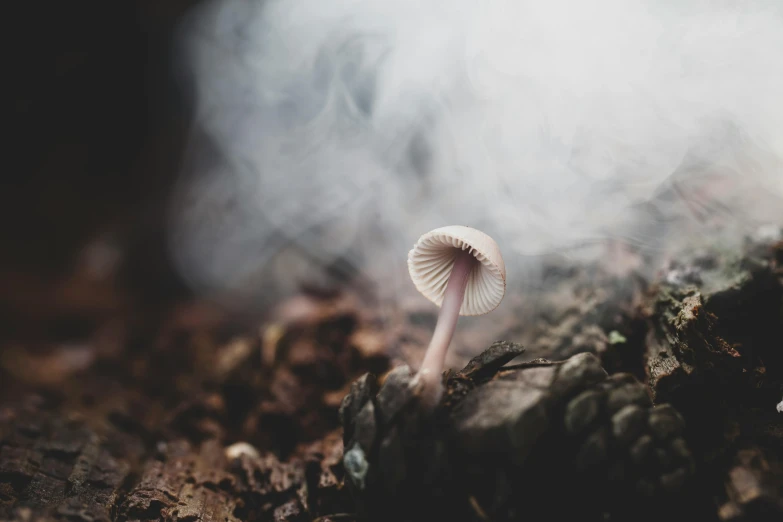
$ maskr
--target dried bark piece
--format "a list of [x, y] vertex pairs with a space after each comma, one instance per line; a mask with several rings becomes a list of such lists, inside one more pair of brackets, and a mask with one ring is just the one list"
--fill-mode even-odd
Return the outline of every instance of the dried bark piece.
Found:
[[11, 406], [12, 415], [8, 415], [0, 425], [0, 519], [45, 518], [64, 517], [78, 521], [111, 520], [113, 508], [121, 493], [121, 488], [130, 471], [129, 461], [112, 457], [103, 439], [81, 422], [70, 421], [38, 405]]
[[377, 392], [377, 382], [375, 378], [372, 374], [365, 374], [352, 383], [349, 393], [345, 396], [339, 409], [339, 415], [340, 421], [344, 428], [344, 441], [347, 442], [352, 437], [356, 416]]
[[725, 486], [729, 500], [720, 507], [719, 513], [721, 521], [742, 522], [754, 520], [779, 520], [783, 515], [783, 482], [780, 477], [782, 471], [779, 466], [770, 461], [765, 452], [758, 448], [747, 448], [738, 452], [735, 463], [728, 473]]
[[[199, 520], [238, 520], [233, 513], [236, 506], [235, 500], [224, 491], [218, 491], [205, 487], [205, 483], [218, 483], [220, 479], [209, 476], [208, 469], [186, 441], [176, 441], [167, 445], [164, 461], [151, 461], [144, 466], [139, 482], [128, 493], [117, 509], [118, 516], [122, 519], [141, 520], [175, 520], [181, 517]], [[222, 457], [222, 449], [215, 446], [215, 451]]]
[[343, 512], [353, 505], [350, 493], [344, 483], [343, 451], [342, 434], [340, 430], [336, 430], [319, 441], [301, 447], [297, 452], [305, 463], [307, 486], [307, 508], [310, 516], [317, 518]]
[[478, 382], [493, 375], [502, 367], [511, 361], [524, 353], [525, 349], [520, 344], [504, 341], [496, 341], [489, 348], [470, 360], [464, 368], [455, 375], [458, 377], [468, 379]]
[[[765, 510], [780, 517], [779, 501], [783, 496], [780, 477], [774, 473], [759, 472], [758, 463], [736, 449], [744, 447], [762, 456], [769, 469], [780, 468], [778, 450], [783, 443], [780, 431], [768, 429], [777, 420], [774, 407], [783, 389], [783, 353], [778, 348], [783, 342], [783, 325], [780, 314], [783, 293], [780, 230], [775, 233], [750, 237], [740, 251], [727, 251], [717, 246], [691, 251], [670, 267], [658, 292], [651, 315], [651, 328], [647, 337], [646, 367], [653, 398], [657, 402], [670, 402], [677, 410], [669, 416], [664, 409], [651, 419], [656, 441], [674, 437], [670, 444], [674, 453], [681, 454], [681, 441], [670, 432], [685, 417], [689, 440], [698, 441], [696, 460], [713, 470], [711, 476], [725, 472], [726, 496], [713, 507], [722, 520], [754, 520]], [[764, 509], [748, 508], [741, 498], [763, 498]], [[720, 498], [720, 493], [703, 491], [708, 498]], [[684, 467], [694, 466], [692, 458]], [[728, 470], [725, 462], [734, 462]], [[676, 483], [679, 478], [672, 476], [670, 480]], [[685, 272], [692, 277], [679, 277]]]

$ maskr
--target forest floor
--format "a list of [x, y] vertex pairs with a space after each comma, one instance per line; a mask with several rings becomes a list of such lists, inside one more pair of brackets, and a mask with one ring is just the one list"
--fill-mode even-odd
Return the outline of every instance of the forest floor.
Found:
[[[367, 303], [350, 288], [341, 293], [292, 296], [261, 320], [240, 320], [206, 301], [190, 299], [163, 306], [139, 301], [95, 285], [79, 271], [52, 290], [16, 283], [24, 301], [5, 308], [3, 324], [12, 325], [0, 355], [0, 520], [222, 520], [355, 520], [356, 506], [342, 465], [343, 435], [337, 411], [353, 382], [367, 372], [380, 376], [405, 362], [416, 365], [428, 340], [438, 312], [433, 306], [383, 307]], [[783, 392], [783, 236], [778, 232], [748, 239], [740, 250], [695, 249], [671, 262], [650, 282], [629, 271], [611, 274], [599, 265], [552, 261], [537, 292], [520, 297], [510, 293], [491, 321], [471, 321], [461, 326], [447, 367], [458, 369], [498, 338], [523, 345], [526, 351], [516, 362], [544, 358], [559, 362], [584, 351], [597, 355], [608, 374], [629, 373], [644, 383], [653, 402], [674, 404], [686, 422], [685, 437], [694, 454], [699, 484], [692, 493], [703, 496], [715, 521], [774, 520], [783, 512], [783, 414], [775, 410]], [[482, 519], [480, 508], [465, 520]], [[35, 336], [36, 327], [45, 329], [47, 336]]]

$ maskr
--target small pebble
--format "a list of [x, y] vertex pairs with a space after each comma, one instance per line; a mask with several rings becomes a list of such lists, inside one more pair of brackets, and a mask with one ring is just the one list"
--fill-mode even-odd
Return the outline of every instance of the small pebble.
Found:
[[244, 442], [238, 442], [225, 448], [225, 455], [227, 459], [232, 460], [236, 459], [243, 455], [246, 455], [252, 458], [257, 458], [260, 456], [257, 450], [253, 446], [248, 443]]

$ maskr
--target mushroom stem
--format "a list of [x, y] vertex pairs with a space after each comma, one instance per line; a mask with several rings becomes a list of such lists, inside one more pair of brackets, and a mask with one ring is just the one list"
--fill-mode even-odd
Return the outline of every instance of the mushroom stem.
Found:
[[431, 390], [434, 394], [431, 398], [437, 402], [440, 397], [441, 388], [440, 381], [445, 363], [446, 354], [455, 330], [463, 300], [469, 276], [477, 261], [475, 257], [467, 250], [459, 250], [456, 254], [453, 267], [447, 285], [433, 336], [424, 357], [419, 373], [419, 377], [426, 390]]

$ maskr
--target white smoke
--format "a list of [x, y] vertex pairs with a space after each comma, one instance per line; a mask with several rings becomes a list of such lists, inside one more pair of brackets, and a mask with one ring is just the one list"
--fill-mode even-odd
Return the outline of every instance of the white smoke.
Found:
[[181, 269], [197, 288], [261, 293], [271, 297], [296, 289], [299, 284], [357, 270], [382, 291], [394, 292], [404, 284], [405, 254], [419, 235], [440, 225], [463, 224], [481, 228], [495, 237], [503, 250], [511, 281], [522, 281], [535, 256], [618, 238], [640, 248], [659, 249], [690, 234], [715, 217], [738, 229], [783, 217], [783, 3], [778, 0], [596, 0], [428, 0], [220, 0], [198, 9], [183, 31], [184, 59], [195, 87], [195, 128], [173, 212], [172, 248]]

